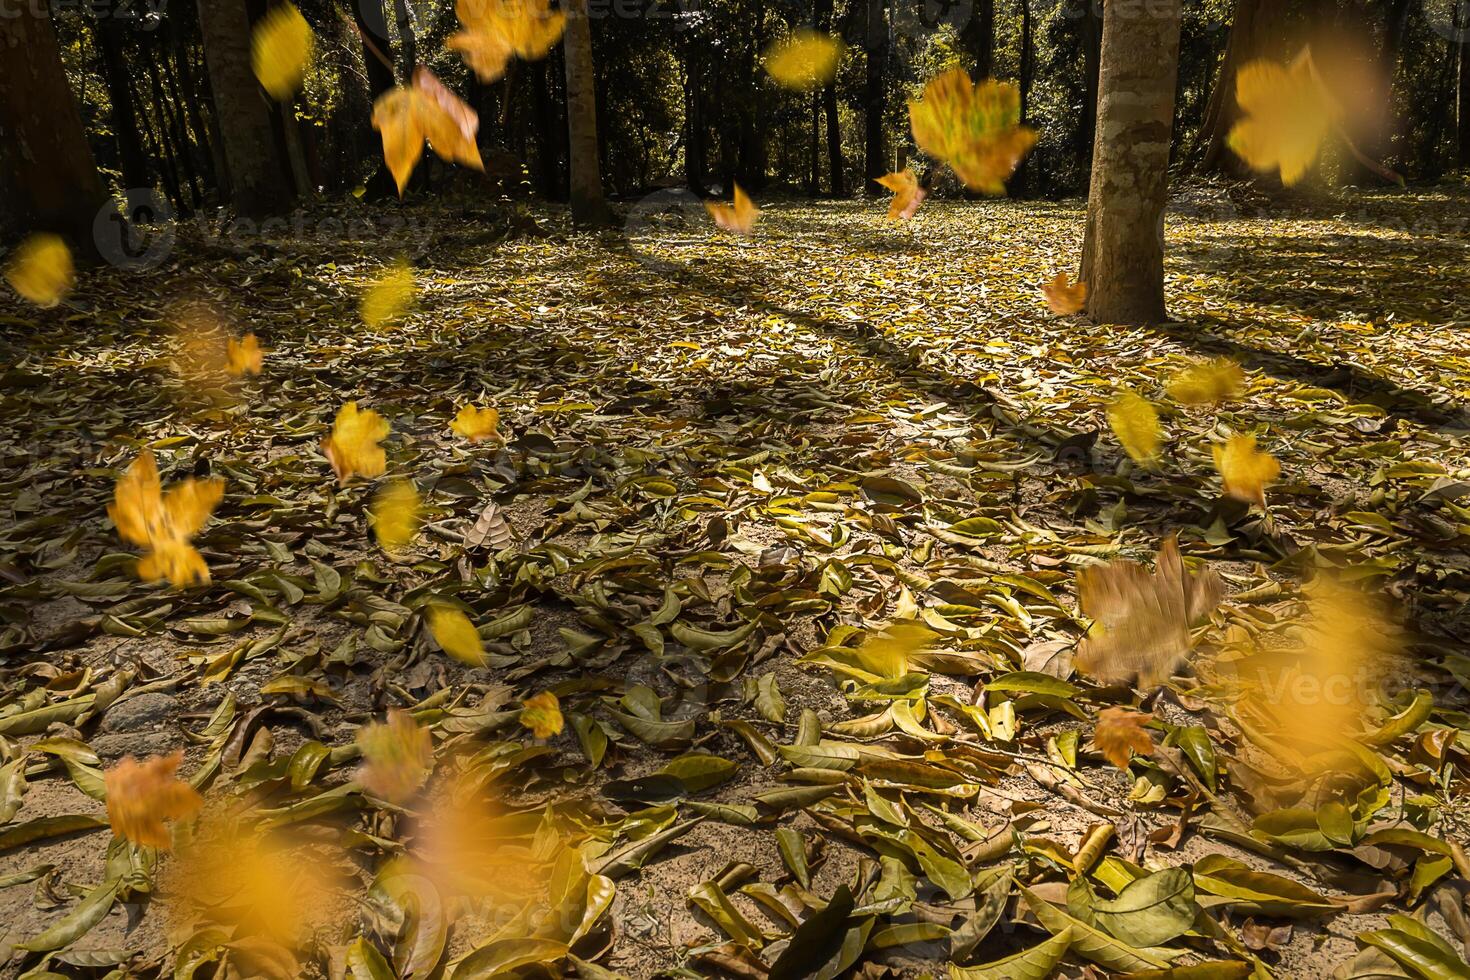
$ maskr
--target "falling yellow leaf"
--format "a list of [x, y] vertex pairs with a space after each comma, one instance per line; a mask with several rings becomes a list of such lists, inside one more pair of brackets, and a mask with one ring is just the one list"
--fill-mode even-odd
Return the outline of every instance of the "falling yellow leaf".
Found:
[[1108, 406], [1107, 415], [1109, 424], [1121, 445], [1132, 459], [1140, 463], [1150, 463], [1157, 459], [1162, 432], [1157, 411], [1154, 406], [1136, 392], [1125, 390]]
[[1189, 628], [1210, 614], [1224, 596], [1223, 582], [1211, 568], [1194, 575], [1185, 568], [1175, 537], [1171, 536], [1161, 546], [1153, 573], [1137, 562], [1122, 560], [1086, 567], [1079, 572], [1077, 586], [1081, 612], [1095, 623], [1080, 646], [1074, 662], [1079, 671], [1106, 683], [1126, 682], [1137, 676], [1141, 687], [1152, 687], [1168, 678], [1193, 647]]
[[548, 691], [536, 695], [523, 703], [520, 719], [521, 724], [532, 732], [537, 739], [546, 739], [561, 733], [564, 723], [559, 701], [555, 695]]
[[368, 724], [358, 730], [356, 742], [362, 753], [363, 764], [358, 773], [358, 781], [367, 791], [380, 799], [400, 805], [407, 803], [427, 779], [433, 764], [433, 746], [429, 729], [420, 726], [409, 712], [395, 709], [390, 711], [386, 722]]
[[313, 52], [314, 36], [306, 20], [291, 2], [283, 2], [271, 8], [254, 29], [252, 39], [252, 64], [256, 76], [265, 90], [276, 100], [288, 100], [301, 87]]
[[740, 186], [736, 184], [733, 189], [733, 205], [728, 205], [716, 202], [705, 202], [706, 209], [718, 227], [724, 230], [741, 235], [750, 235], [761, 213]]
[[378, 444], [391, 431], [388, 423], [381, 415], [370, 409], [360, 411], [355, 401], [342, 406], [337, 415], [332, 433], [323, 442], [323, 449], [339, 481], [344, 482], [354, 475], [372, 478], [383, 475], [386, 471], [386, 453]]
[[418, 289], [413, 269], [406, 260], [400, 259], [369, 284], [360, 301], [360, 316], [371, 330], [396, 325], [403, 317], [415, 299]]
[[493, 440], [500, 441], [498, 429], [499, 413], [495, 408], [484, 408], [468, 405], [461, 408], [450, 426], [452, 431], [474, 443]]
[[1058, 272], [1055, 278], [1042, 286], [1041, 292], [1050, 310], [1060, 315], [1071, 315], [1079, 313], [1084, 309], [1087, 295], [1087, 286], [1085, 282], [1070, 283], [1066, 272]]
[[114, 503], [108, 507], [108, 513], [123, 540], [149, 550], [138, 564], [137, 574], [144, 582], [165, 579], [178, 588], [211, 580], [203, 558], [190, 543], [223, 497], [224, 481], [218, 478], [185, 480], [163, 495], [155, 458], [146, 450], [117, 482]]
[[1099, 713], [1094, 734], [1094, 743], [1098, 751], [1112, 764], [1121, 769], [1126, 769], [1132, 755], [1151, 755], [1155, 747], [1145, 726], [1154, 719], [1152, 713], [1143, 713], [1120, 707], [1103, 708]]
[[1318, 157], [1323, 141], [1331, 131], [1341, 111], [1324, 87], [1312, 61], [1310, 50], [1304, 50], [1287, 69], [1269, 60], [1255, 60], [1241, 67], [1236, 78], [1236, 98], [1244, 117], [1233, 126], [1227, 138], [1229, 147], [1256, 171], [1278, 170], [1284, 186], [1294, 185], [1304, 177]]
[[1037, 131], [1020, 124], [1019, 90], [1014, 84], [989, 79], [976, 86], [962, 69], [953, 68], [928, 82], [920, 100], [909, 101], [910, 120], [915, 143], [926, 153], [948, 164], [969, 189], [997, 195], [1005, 192], [1004, 184], [1036, 142]]
[[1265, 487], [1279, 478], [1281, 470], [1278, 461], [1269, 454], [1257, 450], [1255, 436], [1232, 435], [1224, 446], [1214, 445], [1213, 450], [1216, 469], [1221, 475], [1225, 493], [1242, 501], [1266, 507]]
[[445, 605], [430, 605], [427, 610], [428, 625], [434, 640], [447, 655], [463, 663], [477, 667], [484, 666], [487, 661], [480, 635], [468, 617], [458, 609]]
[[263, 368], [263, 352], [254, 333], [247, 333], [238, 339], [228, 338], [226, 355], [228, 372], [235, 377], [260, 374]]
[[382, 94], [375, 103], [372, 122], [374, 129], [381, 133], [385, 160], [396, 181], [401, 197], [413, 171], [422, 157], [426, 139], [432, 145], [435, 153], [444, 160], [459, 163], [483, 171], [484, 167], [476, 140], [479, 127], [479, 115], [437, 79], [428, 69], [420, 66], [415, 69], [411, 86], [397, 86]]
[[550, 0], [458, 0], [456, 11], [463, 30], [447, 39], [446, 46], [460, 54], [482, 83], [489, 84], [502, 78], [511, 59], [537, 60], [545, 56], [561, 37], [565, 26], [565, 14], [551, 10]]
[[934, 631], [917, 622], [895, 622], [880, 632], [868, 635], [856, 651], [856, 659], [864, 669], [882, 679], [897, 679], [909, 672], [912, 659], [930, 648], [939, 636]]
[[14, 250], [6, 268], [6, 278], [17, 293], [28, 301], [45, 308], [56, 307], [70, 293], [75, 283], [75, 271], [71, 252], [63, 239], [53, 234], [36, 234], [25, 240]]
[[916, 176], [910, 167], [900, 172], [891, 173], [875, 179], [877, 183], [894, 193], [889, 205], [888, 218], [895, 220], [907, 220], [913, 217], [927, 195], [926, 191], [920, 186]]
[[781, 86], [798, 91], [806, 91], [827, 85], [834, 79], [845, 49], [843, 42], [826, 34], [810, 30], [798, 30], [786, 38], [773, 42], [764, 53], [764, 62], [767, 73]]
[[164, 822], [190, 817], [202, 807], [203, 800], [192, 787], [177, 778], [177, 771], [183, 760], [183, 751], [179, 750], [170, 755], [154, 757], [141, 762], [128, 755], [104, 774], [108, 819], [114, 835], [141, 846], [170, 850], [172, 838]]
[[1166, 390], [1170, 397], [1182, 404], [1193, 405], [1218, 405], [1237, 397], [1244, 382], [1244, 373], [1239, 364], [1227, 357], [1218, 357], [1206, 362], [1201, 362], [1181, 371], [1168, 383]]
[[423, 522], [423, 505], [417, 489], [411, 480], [399, 479], [390, 482], [378, 491], [369, 510], [369, 519], [376, 538], [381, 548], [390, 554], [398, 553], [408, 546], [418, 534]]

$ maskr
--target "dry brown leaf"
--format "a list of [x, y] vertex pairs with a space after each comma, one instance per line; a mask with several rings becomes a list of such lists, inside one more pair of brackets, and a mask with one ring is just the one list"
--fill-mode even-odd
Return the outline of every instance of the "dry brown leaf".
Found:
[[141, 846], [169, 849], [173, 840], [165, 822], [190, 817], [202, 807], [203, 801], [197, 791], [176, 777], [177, 771], [183, 760], [183, 751], [179, 750], [170, 755], [154, 757], [141, 762], [128, 755], [105, 773], [108, 819], [114, 834]]
[[1120, 707], [1113, 707], [1100, 710], [1094, 734], [1094, 743], [1097, 749], [1110, 763], [1121, 769], [1126, 769], [1132, 755], [1151, 755], [1154, 748], [1152, 740], [1144, 726], [1153, 720], [1153, 715]]
[[1070, 283], [1066, 272], [1058, 272], [1054, 279], [1040, 287], [1042, 295], [1051, 311], [1060, 315], [1071, 315], [1079, 313], [1085, 308], [1087, 286], [1085, 282]]

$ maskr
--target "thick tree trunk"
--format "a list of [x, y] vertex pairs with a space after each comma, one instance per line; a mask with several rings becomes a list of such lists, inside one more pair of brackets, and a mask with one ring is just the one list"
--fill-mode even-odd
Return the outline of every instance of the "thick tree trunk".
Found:
[[887, 107], [887, 77], [888, 34], [886, 18], [885, 0], [867, 0], [864, 36], [866, 48], [866, 75], [864, 92], [865, 128], [864, 194], [875, 198], [883, 191], [875, 180], [888, 172], [888, 162], [884, 136], [884, 118]]
[[119, 169], [126, 189], [145, 189], [154, 186], [149, 166], [139, 135], [139, 125], [129, 82], [129, 71], [123, 48], [124, 26], [112, 10], [103, 10], [101, 16], [88, 18], [94, 41], [100, 56], [103, 80], [107, 90], [111, 107], [111, 121], [118, 152]]
[[976, 0], [970, 18], [961, 29], [960, 36], [961, 47], [974, 62], [973, 77], [979, 81], [994, 74], [995, 21], [994, 0]]
[[[381, 0], [357, 0], [350, 5], [361, 42], [361, 51], [368, 84], [370, 105], [396, 84], [392, 64], [392, 49], [388, 37], [386, 17]], [[380, 164], [367, 182], [365, 195], [368, 200], [379, 200], [398, 196], [396, 184], [387, 167]]]
[[37, 228], [69, 235], [75, 247], [86, 256], [96, 255], [92, 232], [93, 220], [108, 199], [66, 78], [48, 8], [40, 2], [18, 6], [9, 17], [0, 18], [0, 144], [4, 144], [4, 173], [0, 173], [0, 197], [6, 197], [5, 210], [15, 218]]
[[231, 201], [239, 214], [253, 218], [280, 212], [288, 203], [292, 193], [284, 182], [270, 117], [270, 108], [252, 70], [250, 48], [250, 22], [244, 0], [198, 0], [199, 20], [227, 167], [230, 175]]
[[564, 7], [567, 19], [563, 41], [567, 105], [570, 175], [570, 201], [573, 223], [579, 225], [607, 225], [613, 220], [603, 194], [598, 149], [595, 84], [591, 31], [587, 0], [571, 0]]
[[[829, 172], [829, 190], [834, 198], [846, 197], [845, 177], [837, 96], [835, 82], [822, 88], [820, 95], [820, 106], [825, 118]], [[834, 10], [834, 0], [814, 0], [814, 28], [821, 33], [831, 33]]]
[[1126, 324], [1158, 323], [1165, 319], [1162, 224], [1168, 189], [1168, 168], [1180, 38], [1180, 0], [1155, 0], [1148, 4], [1114, 4], [1109, 7], [1103, 30], [1098, 131], [1094, 152], [1081, 277], [1088, 285], [1087, 313], [1095, 322]]

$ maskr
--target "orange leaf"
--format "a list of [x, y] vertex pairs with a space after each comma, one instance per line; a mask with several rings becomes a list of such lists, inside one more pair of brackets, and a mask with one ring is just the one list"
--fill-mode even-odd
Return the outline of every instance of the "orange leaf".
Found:
[[343, 405], [336, 417], [331, 435], [323, 441], [323, 449], [339, 481], [345, 481], [354, 474], [370, 478], [380, 476], [386, 471], [386, 453], [378, 444], [391, 431], [388, 422], [374, 410], [359, 410], [355, 401]]
[[549, 738], [563, 731], [564, 723], [559, 701], [549, 690], [524, 701], [520, 717], [521, 724], [530, 730], [535, 737], [541, 739]]
[[1110, 763], [1121, 769], [1126, 769], [1132, 755], [1151, 755], [1154, 749], [1153, 741], [1144, 726], [1153, 719], [1153, 715], [1119, 707], [1104, 709], [1100, 712], [1094, 734], [1094, 743], [1097, 749]]
[[406, 711], [395, 709], [389, 711], [386, 723], [369, 723], [358, 730], [356, 741], [362, 752], [364, 763], [358, 773], [358, 782], [377, 798], [398, 804], [406, 803], [425, 782], [433, 765], [433, 746], [429, 731], [418, 724], [411, 714]]
[[411, 87], [398, 86], [380, 96], [374, 106], [373, 127], [382, 134], [385, 161], [396, 180], [401, 197], [413, 171], [422, 157], [425, 139], [442, 159], [484, 170], [476, 140], [479, 124], [478, 114], [438, 80], [428, 69], [420, 66], [415, 69]]
[[114, 835], [142, 846], [170, 849], [172, 841], [164, 822], [189, 817], [202, 808], [203, 800], [193, 788], [177, 778], [176, 773], [183, 759], [182, 749], [168, 756], [158, 756], [140, 763], [131, 756], [126, 757], [104, 775], [109, 821]]
[[565, 14], [551, 11], [549, 0], [459, 0], [456, 13], [464, 29], [448, 38], [445, 45], [460, 54], [482, 83], [490, 84], [503, 77], [511, 59], [517, 57], [528, 60], [537, 60], [545, 56], [561, 37], [565, 26]]
[[733, 205], [711, 202], [706, 202], [705, 206], [717, 226], [724, 230], [741, 235], [750, 235], [761, 213], [744, 191], [736, 183], [733, 193]]
[[922, 100], [908, 102], [913, 137], [921, 150], [945, 162], [970, 189], [996, 195], [1005, 193], [1004, 184], [1038, 139], [1035, 129], [1020, 125], [1020, 97], [1016, 84], [989, 79], [976, 86], [962, 69], [954, 68], [927, 82]]
[[1071, 315], [1079, 313], [1084, 309], [1087, 293], [1087, 286], [1085, 282], [1070, 283], [1065, 272], [1058, 272], [1055, 278], [1041, 287], [1041, 292], [1050, 310], [1060, 315]]
[[1255, 436], [1233, 435], [1223, 447], [1217, 445], [1213, 447], [1215, 465], [1221, 475], [1225, 493], [1240, 500], [1266, 508], [1265, 487], [1280, 477], [1280, 463], [1269, 454], [1257, 450]]
[[461, 408], [450, 426], [452, 431], [474, 443], [492, 440], [499, 441], [500, 437], [498, 432], [499, 414], [495, 408], [480, 408], [476, 406], [468, 405]]
[[253, 332], [244, 334], [240, 339], [231, 338], [227, 339], [227, 369], [230, 374], [237, 377], [260, 374], [263, 368], [263, 352]]
[[116, 483], [114, 503], [108, 507], [108, 513], [123, 540], [149, 550], [137, 567], [138, 576], [146, 582], [166, 579], [177, 588], [210, 580], [207, 564], [189, 542], [203, 526], [224, 495], [224, 481], [216, 478], [185, 480], [163, 495], [154, 455], [145, 451]]
[[912, 218], [927, 195], [927, 191], [920, 187], [916, 176], [910, 167], [900, 172], [891, 173], [875, 179], [877, 183], [893, 192], [894, 196], [890, 202], [888, 216], [892, 220], [907, 220]]

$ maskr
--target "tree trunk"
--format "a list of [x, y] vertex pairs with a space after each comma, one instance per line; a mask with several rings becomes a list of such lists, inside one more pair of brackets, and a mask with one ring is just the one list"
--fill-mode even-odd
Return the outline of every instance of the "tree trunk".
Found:
[[[846, 197], [845, 170], [841, 138], [840, 119], [835, 81], [821, 89], [820, 100], [827, 133], [827, 150], [829, 170], [829, 190], [834, 199]], [[814, 0], [814, 25], [816, 30], [824, 34], [831, 33], [834, 10], [834, 0]]]
[[[361, 42], [361, 52], [368, 83], [370, 107], [382, 94], [395, 87], [391, 45], [388, 40], [386, 18], [381, 0], [358, 0], [350, 4]], [[371, 201], [399, 196], [396, 183], [387, 167], [380, 163], [366, 185], [366, 198]]]
[[[971, 16], [962, 29], [960, 35], [961, 48], [970, 56], [974, 63], [973, 77], [979, 81], [994, 75], [995, 22], [994, 0], [976, 0]], [[1091, 0], [1083, 0], [1090, 5]]]
[[[706, 180], [708, 165], [705, 127], [703, 113], [702, 73], [696, 55], [688, 51], [685, 60], [686, 81], [685, 88], [685, 182], [690, 191], [701, 197], [708, 195]], [[692, 47], [692, 39], [685, 44]]]
[[[1202, 150], [1197, 169], [1201, 172], [1245, 176], [1250, 170], [1228, 148], [1228, 134], [1240, 117], [1240, 110], [1236, 100], [1236, 77], [1240, 67], [1252, 60], [1263, 57], [1283, 61], [1288, 52], [1283, 24], [1285, 12], [1276, 0], [1236, 0], [1228, 42], [1212, 87], [1198, 143]], [[1106, 16], [1103, 30], [1106, 35]]]
[[885, 0], [867, 0], [864, 38], [867, 50], [865, 87], [864, 91], [865, 129], [864, 194], [874, 198], [882, 192], [875, 180], [889, 172], [884, 135], [884, 117], [886, 112], [888, 33], [885, 12]]
[[1470, 43], [1461, 43], [1458, 50], [1457, 119], [1457, 159], [1460, 167], [1470, 169]]
[[40, 2], [18, 6], [11, 15], [0, 19], [0, 144], [5, 144], [1, 192], [7, 213], [40, 229], [70, 235], [76, 248], [89, 258], [97, 253], [92, 231], [93, 221], [108, 199], [66, 77], [48, 8]]
[[250, 49], [251, 37], [250, 21], [243, 0], [198, 0], [199, 20], [231, 188], [231, 201], [240, 215], [258, 217], [282, 211], [290, 198], [290, 191], [282, 179], [284, 171], [277, 156], [269, 106], [252, 70]]
[[570, 202], [573, 222], [577, 225], [604, 225], [612, 223], [612, 216], [604, 198], [599, 165], [594, 68], [590, 22], [587, 0], [570, 0], [565, 9], [567, 19], [563, 41], [567, 106], [570, 174]]
[[149, 164], [139, 136], [139, 125], [129, 82], [129, 71], [123, 48], [124, 29], [114, 10], [102, 10], [101, 15], [88, 18], [95, 44], [99, 53], [103, 77], [111, 107], [111, 121], [118, 152], [118, 161], [125, 189], [144, 189], [153, 187]]
[[417, 63], [416, 42], [413, 21], [408, 8], [406, 0], [394, 0], [395, 21], [398, 34], [399, 47], [397, 52], [400, 65], [400, 77], [406, 80], [410, 78]]
[[1105, 18], [1102, 44], [1098, 133], [1094, 150], [1081, 277], [1088, 285], [1087, 313], [1095, 322], [1125, 324], [1157, 323], [1165, 319], [1162, 224], [1168, 189], [1168, 168], [1180, 39], [1180, 0], [1155, 0], [1148, 4], [1112, 4]]
[[1102, 6], [1095, 6], [1092, 0], [1077, 0], [1082, 8], [1081, 14], [1082, 18], [1081, 30], [1084, 64], [1082, 121], [1079, 130], [1077, 149], [1077, 166], [1079, 173], [1085, 173], [1090, 163], [1089, 157], [1095, 140], [1098, 106], [1098, 89], [1100, 65], [1102, 29], [1104, 12]]

